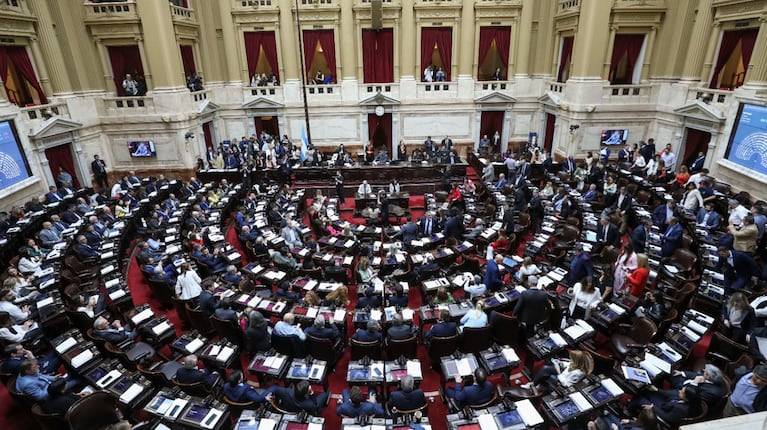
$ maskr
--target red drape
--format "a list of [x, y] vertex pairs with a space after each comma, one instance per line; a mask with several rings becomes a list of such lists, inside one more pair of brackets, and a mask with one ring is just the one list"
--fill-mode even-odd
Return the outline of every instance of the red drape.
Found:
[[509, 58], [509, 54], [511, 31], [511, 27], [507, 26], [493, 26], [491, 27], [480, 27], [480, 35], [478, 61], [478, 66], [484, 62], [493, 41], [495, 41], [497, 50], [503, 64], [502, 71], [502, 79], [507, 80], [507, 70]]
[[180, 45], [180, 50], [185, 74], [190, 75], [196, 73], [196, 68], [194, 56], [193, 51], [193, 47], [190, 45]]
[[319, 42], [322, 48], [328, 68], [328, 71], [323, 71], [326, 76], [330, 75], [333, 83], [337, 81], [334, 36], [333, 30], [303, 30], [303, 37], [305, 63], [307, 78], [311, 78], [309, 74], [316, 50], [317, 43]]
[[742, 35], [741, 42], [741, 51], [743, 63], [746, 71], [748, 68], [758, 34], [758, 29], [753, 29], [751, 30], [744, 30]]
[[49, 167], [53, 178], [55, 181], [59, 174], [59, 167], [62, 167], [66, 171], [72, 175], [73, 181], [72, 187], [75, 189], [80, 189], [81, 187], [77, 174], [75, 170], [74, 161], [72, 153], [71, 144], [67, 143], [65, 144], [45, 149], [45, 155], [49, 163]]
[[717, 88], [718, 78], [724, 66], [727, 62], [733, 51], [734, 51], [742, 37], [742, 31], [724, 31], [723, 33], [716, 65], [709, 88]]
[[259, 60], [260, 49], [263, 48], [266, 59], [273, 72], [278, 79], [280, 78], [279, 73], [277, 52], [275, 35], [273, 31], [260, 31], [256, 32], [245, 32], [244, 37], [249, 74], [249, 78], [255, 74], [257, 65]]
[[627, 75], [627, 80], [626, 84], [630, 84], [634, 69], [645, 38], [645, 34], [619, 34], [615, 36], [610, 69], [610, 79], [612, 84], [622, 84], [617, 82], [612, 82], [620, 61], [624, 55], [627, 55], [628, 62]]
[[545, 133], [544, 140], [544, 151], [548, 153], [552, 153], [553, 144], [554, 132], [556, 121], [556, 116], [548, 113], [546, 115]]
[[136, 81], [138, 76], [143, 76], [144, 73], [141, 60], [140, 52], [137, 45], [129, 46], [109, 46], [108, 49], [110, 60], [112, 67], [113, 77], [118, 95], [124, 95], [124, 91], [122, 83], [126, 74], [131, 74]]
[[203, 132], [206, 148], [214, 148], [214, 149], [218, 147], [218, 145], [214, 144], [212, 134], [211, 126], [211, 122], [206, 122], [202, 124]]
[[39, 98], [42, 104], [49, 103], [37, 78], [34, 68], [28, 55], [25, 47], [21, 46], [5, 46], [0, 48], [0, 69], [4, 83], [7, 79], [8, 63], [14, 64], [21, 75], [38, 93]]
[[388, 83], [393, 82], [393, 60], [394, 56], [393, 47], [393, 29], [387, 29], [373, 30], [371, 29], [363, 29], [362, 33], [363, 69], [364, 83]]
[[711, 133], [689, 128], [686, 128], [686, 139], [684, 145], [684, 151], [680, 166], [681, 165], [689, 166], [697, 157], [698, 152], [707, 153], [708, 144], [711, 138]]
[[557, 76], [557, 82], [563, 82], [564, 76], [564, 72], [568, 67], [571, 61], [572, 54], [574, 43], [574, 36], [563, 37], [562, 42], [563, 44], [560, 59], [560, 63]]
[[503, 129], [504, 111], [483, 111], [481, 115], [480, 135], [480, 139], [486, 134], [490, 140], [496, 131], [503, 135]]
[[[376, 144], [374, 137], [376, 132], [380, 126], [380, 131], [385, 135], [385, 141], [380, 143], [383, 143], [387, 151], [390, 159], [392, 156], [392, 144], [391, 140], [392, 118], [391, 113], [387, 113], [379, 117], [374, 114], [368, 114], [368, 131], [369, 140]], [[379, 146], [376, 150], [381, 150]]]
[[421, 51], [422, 55], [421, 62], [422, 69], [425, 69], [431, 62], [432, 53], [435, 45], [436, 44], [440, 56], [442, 60], [447, 81], [451, 81], [451, 66], [452, 44], [452, 27], [422, 27], [421, 44]]

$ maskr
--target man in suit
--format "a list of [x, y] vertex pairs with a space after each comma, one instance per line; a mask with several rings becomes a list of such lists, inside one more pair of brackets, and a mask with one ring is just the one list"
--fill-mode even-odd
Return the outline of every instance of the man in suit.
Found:
[[597, 230], [597, 242], [592, 251], [593, 253], [597, 254], [601, 253], [602, 249], [605, 247], [612, 249], [620, 246], [621, 236], [617, 226], [610, 222], [610, 219], [606, 217], [601, 217]]
[[342, 393], [342, 404], [337, 406], [336, 413], [341, 416], [356, 418], [360, 416], [384, 416], [384, 409], [377, 403], [376, 398], [375, 390], [371, 390], [368, 399], [365, 400], [359, 387], [355, 385], [349, 389], [344, 389]]
[[285, 240], [290, 249], [303, 246], [301, 238], [301, 234], [296, 225], [294, 220], [288, 220], [286, 225], [282, 228], [280, 233], [281, 237]]
[[220, 295], [216, 295], [214, 292], [216, 286], [215, 283], [210, 282], [203, 284], [203, 289], [198, 297], [199, 301], [199, 310], [203, 311], [208, 317], [214, 314], [219, 304], [218, 302]]
[[662, 257], [669, 257], [673, 255], [674, 251], [682, 246], [683, 242], [683, 229], [679, 222], [678, 218], [672, 216], [669, 220], [669, 224], [667, 229], [664, 234], [662, 244]]
[[500, 266], [503, 262], [503, 254], [496, 254], [494, 259], [487, 261], [484, 282], [487, 289], [492, 292], [497, 292], [503, 287], [504, 283], [500, 271]]
[[627, 192], [626, 186], [619, 187], [620, 188], [613, 207], [620, 211], [621, 215], [625, 215], [626, 211], [631, 207], [633, 196]]
[[450, 218], [445, 222], [444, 229], [444, 234], [446, 238], [452, 237], [461, 242], [463, 238], [464, 229], [463, 216], [457, 208], [453, 208], [450, 212]]
[[442, 337], [449, 337], [455, 335], [457, 332], [457, 324], [450, 320], [450, 315], [448, 309], [442, 309], [439, 313], [438, 320], [424, 335], [424, 339], [428, 342], [433, 336]]
[[618, 151], [617, 157], [618, 155], [618, 163], [624, 163], [628, 162], [628, 158], [629, 154], [628, 148], [627, 146], [622, 148]]
[[562, 164], [562, 170], [568, 173], [572, 179], [577, 168], [577, 166], [572, 155], [570, 155]]
[[40, 239], [44, 247], [48, 248], [52, 248], [54, 245], [62, 240], [60, 232], [53, 228], [52, 223], [47, 221], [43, 223], [43, 228], [39, 234]]
[[713, 202], [706, 202], [703, 208], [699, 208], [696, 218], [696, 222], [697, 226], [705, 229], [709, 231], [716, 230], [719, 226], [719, 214], [714, 211], [714, 206]]
[[389, 401], [389, 405], [393, 412], [398, 411], [411, 411], [423, 407], [426, 403], [426, 399], [422, 389], [415, 389], [414, 384], [414, 378], [410, 375], [406, 375], [400, 382], [400, 389], [392, 393]]
[[574, 246], [574, 256], [570, 263], [568, 276], [571, 285], [574, 285], [575, 283], [588, 276], [589, 278], [593, 276], [593, 267], [590, 258], [589, 253], [585, 252], [583, 244], [579, 243]]
[[86, 242], [92, 247], [97, 248], [101, 245], [102, 237], [96, 230], [94, 225], [91, 224], [86, 227], [86, 231], [83, 233], [86, 238]]
[[423, 148], [424, 152], [427, 157], [434, 151], [434, 143], [431, 137], [432, 136], [428, 136], [426, 140], [424, 141]]
[[97, 183], [100, 188], [109, 188], [108, 177], [106, 169], [106, 164], [100, 159], [99, 155], [94, 155], [94, 160], [91, 164], [92, 170]]
[[660, 205], [656, 207], [652, 214], [652, 219], [655, 226], [659, 227], [661, 231], [665, 231], [668, 227], [670, 219], [676, 216], [676, 204], [673, 200], [669, 200], [665, 205]]
[[434, 213], [430, 211], [425, 214], [419, 222], [419, 226], [418, 233], [420, 237], [430, 237], [437, 232], [437, 223], [434, 217]]
[[412, 327], [408, 324], [405, 323], [400, 315], [395, 315], [392, 320], [392, 325], [387, 331], [387, 338], [397, 340], [401, 340], [408, 339], [416, 333], [417, 329]]
[[45, 195], [47, 204], [51, 204], [59, 202], [63, 200], [63, 198], [58, 194], [56, 186], [50, 186], [49, 188], [49, 192]]
[[706, 364], [701, 372], [674, 370], [672, 375], [664, 374], [662, 380], [670, 383], [671, 389], [657, 391], [658, 394], [662, 396], [664, 401], [673, 400], [678, 400], [679, 389], [686, 387], [688, 392], [695, 391], [700, 400], [705, 403], [710, 407], [715, 407], [726, 393], [726, 389], [724, 385], [724, 376], [721, 370], [716, 366], [712, 364]]
[[705, 155], [703, 151], [699, 152], [697, 156], [690, 165], [690, 169], [689, 169], [691, 173], [696, 173], [701, 171], [705, 162]]
[[652, 226], [652, 220], [648, 218], [645, 218], [636, 226], [632, 232], [630, 240], [636, 253], [646, 253], [646, 244], [649, 232]]
[[408, 307], [409, 298], [404, 292], [403, 286], [398, 282], [396, 282], [393, 287], [394, 293], [388, 296], [388, 305], [397, 307], [402, 308]]
[[492, 383], [488, 381], [486, 372], [482, 367], [477, 367], [474, 371], [473, 383], [463, 383], [461, 376], [457, 376], [455, 380], [456, 384], [456, 388], [448, 387], [446, 391], [447, 396], [455, 400], [458, 406], [462, 408], [466, 406], [479, 405], [487, 402], [493, 397], [494, 391], [494, 387]]
[[329, 339], [334, 342], [339, 339], [339, 331], [336, 325], [331, 323], [328, 323], [323, 315], [319, 314], [315, 319], [314, 324], [304, 330], [304, 334], [320, 339]]
[[322, 409], [328, 402], [329, 393], [325, 392], [315, 395], [308, 381], [302, 380], [295, 384], [294, 388], [276, 386], [272, 394], [278, 399], [280, 408], [289, 412], [295, 412], [306, 411], [313, 416], [320, 416], [322, 413]]
[[496, 184], [495, 185], [496, 190], [502, 190], [507, 183], [507, 181], [504, 174], [502, 172], [500, 175], [499, 173], [499, 178]]
[[208, 248], [204, 247], [199, 244], [195, 244], [192, 254], [193, 257], [202, 264], [204, 264], [210, 271], [217, 272], [225, 269], [226, 264], [221, 256], [217, 254], [211, 254]]
[[70, 204], [67, 208], [61, 215], [62, 220], [68, 224], [72, 224], [82, 220], [82, 216], [76, 211], [76, 207], [74, 204]]
[[176, 381], [183, 384], [191, 384], [202, 383], [209, 388], [211, 388], [217, 384], [220, 380], [218, 372], [210, 372], [207, 367], [204, 372], [198, 369], [198, 357], [192, 354], [186, 356], [183, 361], [183, 367], [178, 369], [175, 376]]
[[[504, 214], [502, 220], [501, 229], [509, 232], [513, 231], [515, 224], [514, 216], [513, 212], [508, 204], [505, 204], [503, 208]], [[484, 230], [484, 222], [481, 218], [477, 218], [476, 225], [482, 225]]]
[[106, 318], [102, 317], [97, 317], [93, 325], [95, 335], [115, 345], [118, 345], [128, 340], [134, 340], [138, 335], [138, 333], [134, 331], [130, 331], [127, 327], [123, 327], [119, 320], [115, 320], [110, 324]]
[[535, 189], [532, 193], [528, 206], [528, 211], [530, 215], [530, 223], [532, 232], [535, 233], [538, 231], [539, 226], [544, 218], [545, 212], [539, 190]]
[[[37, 402], [43, 402], [49, 398], [48, 387], [57, 379], [56, 377], [40, 373], [40, 366], [37, 360], [33, 358], [22, 361], [19, 370], [19, 375], [16, 381], [15, 387], [17, 391], [26, 395], [32, 398]], [[74, 387], [79, 384], [79, 381], [72, 379], [67, 379], [65, 390], [70, 390]]]
[[518, 212], [522, 211], [527, 203], [527, 195], [525, 183], [523, 183], [514, 185], [514, 203], [512, 207], [512, 212]]
[[78, 240], [77, 251], [81, 258], [86, 259], [96, 259], [100, 258], [100, 253], [90, 245], [88, 244], [86, 235], [79, 235], [77, 239]]
[[535, 333], [536, 325], [542, 322], [546, 316], [546, 311], [549, 306], [548, 294], [538, 286], [538, 277], [534, 275], [528, 276], [528, 289], [521, 294], [513, 311], [521, 325], [527, 337], [531, 336]]
[[351, 338], [360, 342], [373, 342], [382, 340], [383, 336], [381, 332], [381, 328], [379, 322], [371, 319], [367, 321], [366, 329], [358, 329]]
[[653, 392], [653, 394], [636, 396], [629, 404], [629, 411], [638, 411], [639, 407], [651, 409], [659, 419], [666, 423], [672, 428], [677, 428], [682, 421], [686, 418], [691, 418], [700, 414], [701, 410], [701, 401], [694, 386], [685, 386], [678, 390], [678, 399], [665, 400]]
[[761, 270], [757, 262], [747, 253], [735, 250], [731, 250], [726, 247], [720, 247], [718, 251], [719, 257], [718, 261], [715, 267], [717, 271], [723, 272], [725, 280], [725, 287], [730, 291], [742, 289], [749, 281], [757, 282]]
[[227, 266], [226, 274], [222, 277], [225, 281], [237, 286], [242, 282], [243, 278], [234, 265]]
[[373, 286], [369, 286], [364, 289], [362, 297], [359, 297], [356, 306], [357, 309], [372, 309], [379, 308], [381, 305], [379, 294], [375, 294], [375, 290]]

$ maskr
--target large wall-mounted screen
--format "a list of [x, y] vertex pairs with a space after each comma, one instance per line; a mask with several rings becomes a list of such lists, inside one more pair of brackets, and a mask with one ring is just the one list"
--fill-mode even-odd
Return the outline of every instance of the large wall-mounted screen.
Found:
[[30, 177], [31, 173], [27, 160], [21, 147], [17, 132], [14, 123], [10, 121], [0, 121], [0, 190], [20, 182]]
[[762, 174], [767, 175], [767, 107], [750, 104], [741, 104], [732, 131], [725, 158], [744, 167]]

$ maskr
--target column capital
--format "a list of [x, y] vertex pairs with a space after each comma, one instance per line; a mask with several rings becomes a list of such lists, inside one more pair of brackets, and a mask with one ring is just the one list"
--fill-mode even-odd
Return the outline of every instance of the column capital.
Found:
[[28, 36], [29, 43], [37, 43], [39, 39], [38, 38], [36, 35], [32, 35]]
[[761, 24], [767, 23], [767, 16], [763, 16], [759, 18], [760, 25]]
[[720, 27], [722, 23], [721, 22], [720, 20], [715, 20], [712, 22], [712, 26], [715, 28], [716, 28]]
[[618, 31], [620, 27], [616, 25], [614, 25], [610, 27], [610, 31], [614, 33]]
[[138, 42], [142, 42], [144, 40], [143, 36], [135, 36], [134, 39], [134, 41]]
[[97, 45], [101, 45], [102, 43], [102, 42], [101, 38], [97, 37], [96, 37], [92, 39], [94, 40], [94, 41]]

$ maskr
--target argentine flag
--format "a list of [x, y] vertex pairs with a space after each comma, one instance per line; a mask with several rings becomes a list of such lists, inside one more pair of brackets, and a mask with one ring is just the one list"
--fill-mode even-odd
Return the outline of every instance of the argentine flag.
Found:
[[308, 139], [305, 126], [302, 127], [301, 136], [302, 145], [301, 148], [301, 159], [303, 163], [306, 160], [307, 156], [308, 144]]

